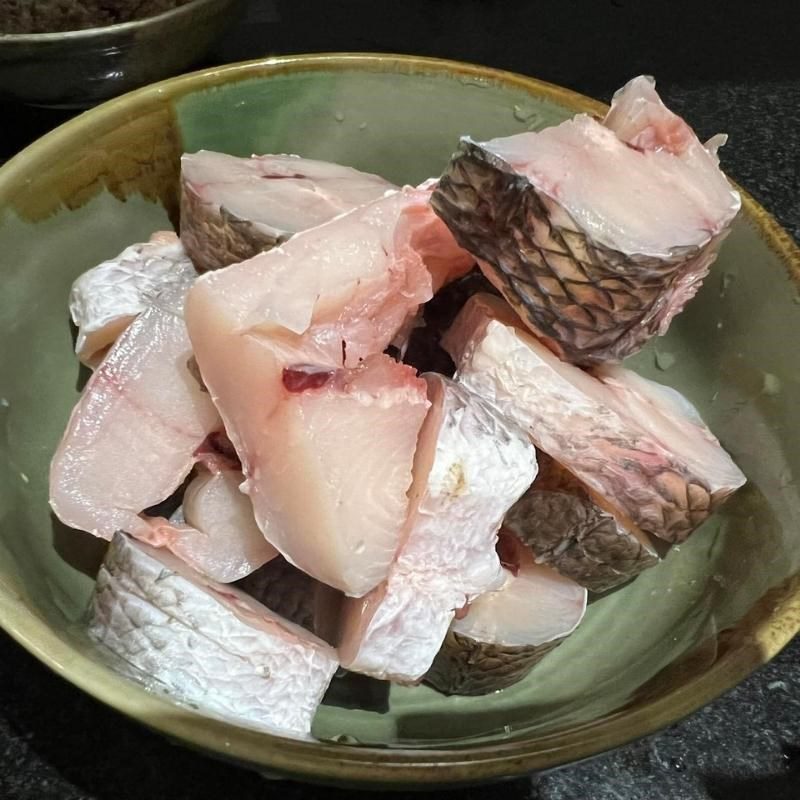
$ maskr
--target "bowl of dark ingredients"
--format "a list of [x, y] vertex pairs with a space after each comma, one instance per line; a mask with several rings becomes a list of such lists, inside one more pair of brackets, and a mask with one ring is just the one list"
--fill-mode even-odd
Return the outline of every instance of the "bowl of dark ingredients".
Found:
[[0, 0], [0, 99], [10, 99], [33, 105], [69, 108], [87, 107], [140, 86], [180, 72], [199, 62], [235, 16], [240, 0], [121, 0], [111, 3], [104, 0]]

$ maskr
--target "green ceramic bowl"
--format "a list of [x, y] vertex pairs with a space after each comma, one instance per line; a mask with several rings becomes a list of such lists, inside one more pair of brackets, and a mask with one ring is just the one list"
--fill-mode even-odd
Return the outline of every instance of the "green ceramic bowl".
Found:
[[17, 640], [60, 674], [109, 705], [178, 740], [271, 772], [324, 782], [394, 786], [464, 783], [523, 773], [585, 757], [662, 728], [731, 687], [776, 653], [800, 627], [800, 495], [794, 476], [800, 473], [800, 415], [796, 401], [800, 369], [800, 307], [797, 292], [800, 252], [768, 214], [746, 195], [743, 210], [705, 287], [656, 346], [675, 362], [667, 371], [656, 369], [653, 346], [634, 359], [636, 369], [682, 390], [697, 406], [749, 477], [749, 484], [713, 519], [655, 569], [591, 605], [584, 625], [524, 681], [503, 693], [477, 698], [446, 698], [425, 687], [391, 687], [388, 700], [342, 685], [321, 709], [314, 727], [320, 743], [293, 742], [214, 721], [152, 693], [114, 671], [84, 634], [81, 623], [101, 550], [98, 541], [55, 524], [47, 505], [47, 465], [78, 394], [79, 369], [72, 351], [66, 304], [69, 285], [80, 272], [176, 220], [179, 154], [205, 147], [232, 153], [293, 152], [381, 173], [395, 182], [416, 182], [440, 171], [462, 133], [487, 138], [557, 122], [579, 110], [602, 111], [600, 103], [525, 77], [452, 62], [398, 56], [326, 55], [277, 58], [189, 75], [129, 94], [76, 119], [35, 143], [0, 170], [0, 342], [0, 622]]

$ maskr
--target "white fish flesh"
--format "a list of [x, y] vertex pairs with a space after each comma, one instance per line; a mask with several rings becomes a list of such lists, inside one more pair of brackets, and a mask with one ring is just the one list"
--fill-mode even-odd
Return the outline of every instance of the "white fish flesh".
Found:
[[358, 206], [379, 198], [387, 191], [398, 188], [381, 177], [336, 164], [286, 155], [266, 155], [243, 158], [211, 151], [202, 150], [192, 154], [184, 154], [181, 160], [181, 238], [194, 263], [202, 270], [214, 269], [245, 260], [284, 241], [297, 232], [319, 225]]
[[431, 277], [420, 254], [412, 246], [420, 206], [428, 208], [429, 192], [407, 188], [295, 236], [284, 245], [245, 262], [202, 276], [193, 286], [187, 302], [187, 324], [199, 367], [242, 463], [257, 522], [267, 538], [289, 561], [321, 581], [354, 596], [361, 596], [385, 579], [399, 542], [417, 432], [427, 409], [425, 386], [410, 369], [379, 356], [418, 307], [431, 297]]
[[457, 610], [502, 583], [502, 571], [495, 547], [497, 532], [504, 515], [536, 476], [536, 454], [525, 433], [468, 391], [443, 376], [431, 373], [425, 376], [432, 405], [421, 431], [415, 459], [409, 516], [400, 549], [386, 581], [363, 598], [345, 600], [339, 653], [342, 663], [348, 670], [405, 683], [414, 683], [424, 676], [438, 651]]
[[257, 520], [266, 537], [290, 562], [317, 579], [348, 594], [360, 597], [385, 578], [399, 545], [408, 505], [407, 492], [412, 480], [412, 467], [418, 433], [429, 407], [424, 381], [416, 377], [414, 370], [382, 355], [370, 356], [357, 368], [311, 373], [287, 371], [283, 397], [266, 423], [257, 460], [245, 484], [255, 507]]
[[308, 740], [314, 714], [338, 665], [335, 651], [315, 636], [272, 613], [239, 590], [203, 578], [170, 553], [149, 547], [118, 533], [114, 537], [98, 576], [90, 613], [89, 635], [142, 672], [149, 685], [163, 686], [180, 699], [207, 713], [238, 724], [281, 735]]
[[166, 547], [201, 574], [222, 583], [228, 583], [242, 579], [278, 555], [277, 551], [265, 539], [255, 521], [251, 501], [239, 490], [244, 478], [240, 470], [227, 467], [212, 470], [202, 467], [185, 489], [179, 516], [167, 520], [155, 519], [151, 522], [153, 530], [146, 540], [154, 546]]
[[187, 367], [192, 351], [182, 314], [186, 293], [193, 280], [189, 277], [183, 284], [169, 285], [125, 330], [85, 386], [53, 459], [50, 470], [50, 506], [63, 523], [109, 540], [117, 529], [145, 537], [150, 536], [150, 524], [140, 516], [141, 512], [169, 497], [183, 482], [195, 462], [195, 452], [210, 433], [221, 428], [220, 418], [208, 394], [204, 392]]
[[195, 269], [176, 235], [171, 232], [156, 232], [149, 242], [128, 247], [115, 258], [105, 261], [82, 274], [72, 285], [69, 300], [71, 318], [78, 329], [75, 351], [81, 361], [92, 368], [97, 366], [111, 345], [134, 318], [149, 306], [157, 294], [170, 284], [185, 284], [186, 280], [196, 277]]
[[725, 137], [716, 137], [704, 147], [687, 124], [663, 105], [650, 78], [638, 77], [619, 90], [603, 123], [583, 113], [555, 127], [479, 143], [465, 138], [440, 181], [432, 202], [461, 245], [478, 258], [481, 268], [533, 331], [564, 359], [581, 365], [619, 360], [641, 348], [651, 336], [664, 334], [673, 318], [696, 293], [740, 207], [740, 198], [719, 168], [716, 150]]
[[454, 621], [444, 645], [425, 680], [447, 694], [482, 694], [504, 688], [522, 679], [549, 652], [575, 630], [583, 618], [587, 603], [587, 590], [548, 567], [536, 563], [532, 552], [511, 535], [502, 533], [498, 548], [505, 566], [505, 582], [499, 590], [482, 595], [471, 604], [464, 615]]
[[643, 531], [671, 542], [682, 541], [746, 480], [688, 401], [674, 390], [644, 379], [620, 367], [602, 367], [590, 373], [562, 361], [522, 327], [518, 319], [502, 299], [481, 293], [470, 299], [442, 341], [456, 364], [458, 379], [527, 430], [537, 447], [558, 461], [623, 517], [627, 517]]

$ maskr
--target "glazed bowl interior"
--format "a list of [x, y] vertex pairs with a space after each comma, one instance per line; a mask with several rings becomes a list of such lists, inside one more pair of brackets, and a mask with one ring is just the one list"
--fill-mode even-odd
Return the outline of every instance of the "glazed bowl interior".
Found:
[[81, 625], [103, 543], [64, 528], [53, 519], [47, 506], [47, 466], [84, 379], [73, 354], [66, 302], [70, 284], [80, 272], [176, 220], [179, 154], [205, 148], [236, 154], [288, 152], [347, 164], [412, 184], [439, 173], [463, 133], [480, 139], [551, 125], [579, 111], [599, 112], [600, 104], [534, 80], [477, 67], [412, 57], [337, 55], [272, 59], [190, 75], [135, 92], [80, 117], [36, 143], [0, 170], [0, 260], [4, 285], [0, 314], [0, 623], [55, 670], [102, 700], [173, 737], [262, 768], [321, 781], [393, 785], [467, 782], [523, 772], [581, 758], [655, 730], [698, 707], [731, 686], [771, 656], [797, 631], [799, 621], [800, 499], [794, 477], [800, 468], [800, 414], [795, 400], [800, 373], [800, 308], [794, 283], [800, 263], [795, 245], [749, 197], [707, 283], [667, 334], [630, 361], [642, 373], [675, 387], [690, 397], [750, 480], [716, 517], [632, 584], [593, 601], [582, 626], [522, 683], [489, 697], [446, 698], [426, 687], [390, 687], [358, 680], [336, 682], [315, 721], [316, 743], [293, 742], [202, 717], [121, 673], [86, 637]]

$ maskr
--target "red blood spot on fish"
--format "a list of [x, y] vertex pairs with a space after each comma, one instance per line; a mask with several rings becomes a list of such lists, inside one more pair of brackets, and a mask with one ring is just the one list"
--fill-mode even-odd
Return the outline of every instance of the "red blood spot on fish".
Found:
[[283, 174], [267, 173], [259, 176], [264, 179], [276, 180], [287, 179], [304, 179], [307, 177], [305, 175], [297, 173], [291, 174]]
[[468, 615], [470, 604], [471, 603], [467, 602], [460, 608], [455, 611], [455, 619], [458, 620], [462, 619]]
[[501, 565], [516, 577], [518, 575], [520, 567], [518, 544], [515, 536], [503, 530], [498, 533], [498, 540], [496, 546], [496, 551], [500, 559]]
[[284, 387], [290, 392], [297, 393], [322, 388], [332, 377], [335, 371], [329, 370], [322, 370], [316, 367], [308, 365], [299, 365], [289, 368], [284, 368], [282, 378]]

